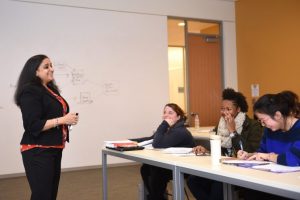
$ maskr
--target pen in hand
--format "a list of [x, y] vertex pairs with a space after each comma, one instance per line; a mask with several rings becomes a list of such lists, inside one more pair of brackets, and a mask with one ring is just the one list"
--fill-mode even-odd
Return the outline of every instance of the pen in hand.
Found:
[[238, 159], [245, 160], [248, 158], [248, 153], [246, 151], [240, 150], [239, 150], [237, 154]]
[[[73, 125], [69, 125], [69, 130], [70, 132], [73, 128]], [[77, 117], [79, 113], [76, 113], [76, 115]]]
[[196, 156], [199, 155], [207, 155], [208, 153], [208, 151], [206, 150], [207, 149], [202, 146], [201, 145], [194, 147], [192, 150], [192, 152], [194, 152]]
[[239, 142], [240, 148], [243, 152], [244, 150], [243, 145], [241, 139]]

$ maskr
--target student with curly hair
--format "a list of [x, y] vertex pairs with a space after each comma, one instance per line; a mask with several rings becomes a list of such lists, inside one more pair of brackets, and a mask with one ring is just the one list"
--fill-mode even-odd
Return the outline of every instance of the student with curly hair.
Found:
[[[221, 109], [220, 108], [221, 116], [219, 122], [216, 128], [215, 127], [216, 134], [221, 136], [221, 150], [223, 155], [228, 156], [235, 156], [238, 150], [243, 149], [250, 152], [253, 152], [257, 150], [262, 136], [262, 127], [257, 120], [250, 119], [247, 115], [248, 107], [245, 96], [241, 93], [229, 88], [223, 90], [222, 96]], [[221, 182], [216, 181], [195, 176], [190, 176], [187, 183], [190, 190], [197, 200], [198, 199], [204, 200], [208, 199], [212, 200], [223, 199], [223, 186]], [[198, 146], [193, 149], [196, 154], [208, 151], [203, 146]]]

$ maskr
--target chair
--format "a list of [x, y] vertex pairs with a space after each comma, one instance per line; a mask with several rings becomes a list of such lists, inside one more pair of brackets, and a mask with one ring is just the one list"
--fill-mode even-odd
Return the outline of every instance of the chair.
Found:
[[[184, 190], [187, 200], [189, 200], [189, 197], [185, 187], [184, 186]], [[169, 196], [174, 196], [170, 193], [168, 193], [168, 190], [166, 194]]]
[[[186, 196], [187, 200], [189, 200], [189, 197], [185, 186], [184, 188], [184, 192]], [[167, 194], [169, 196], [174, 196], [172, 194], [167, 191], [166, 195]], [[188, 175], [185, 174], [184, 176], [184, 180], [186, 180], [188, 176]], [[169, 181], [171, 182], [174, 180]]]

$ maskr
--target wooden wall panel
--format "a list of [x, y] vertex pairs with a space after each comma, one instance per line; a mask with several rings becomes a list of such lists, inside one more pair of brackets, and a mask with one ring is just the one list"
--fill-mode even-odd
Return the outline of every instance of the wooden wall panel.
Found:
[[[213, 126], [217, 124], [220, 117], [220, 111], [222, 87], [221, 65], [220, 48], [220, 42], [206, 42], [204, 37], [199, 35], [189, 34], [188, 37], [188, 69], [189, 91], [189, 111], [199, 113], [200, 121], [200, 126]], [[193, 123], [189, 124], [193, 126]]]

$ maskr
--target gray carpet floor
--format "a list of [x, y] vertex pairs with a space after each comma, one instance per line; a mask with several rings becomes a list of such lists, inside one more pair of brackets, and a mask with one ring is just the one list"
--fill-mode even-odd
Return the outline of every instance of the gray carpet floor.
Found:
[[[78, 171], [64, 172], [61, 175], [59, 190], [57, 200], [102, 200], [102, 172], [100, 168], [97, 169], [82, 170]], [[141, 179], [139, 173], [139, 169], [140, 165], [127, 165], [129, 166], [116, 167], [112, 167], [108, 168], [108, 199], [114, 200], [131, 199], [133, 200], [138, 199], [138, 185]], [[30, 189], [26, 177], [23, 177], [0, 179], [0, 200], [30, 200]]]
[[[102, 200], [102, 173], [101, 168], [97, 169], [92, 169], [75, 171], [65, 172], [61, 173], [61, 178], [57, 200]], [[139, 200], [139, 183], [141, 183], [141, 179], [139, 171], [140, 165], [126, 165], [128, 166], [108, 167], [108, 200]], [[30, 189], [26, 177], [21, 177], [0, 179], [0, 200], [30, 200]], [[168, 190], [172, 189], [169, 183]], [[193, 200], [190, 193], [190, 200]]]

